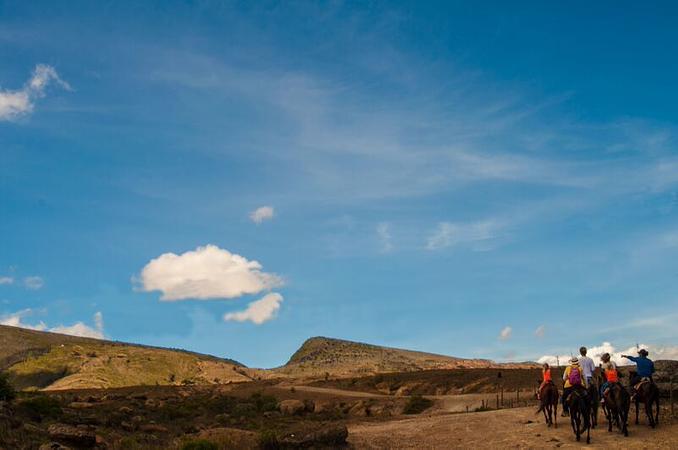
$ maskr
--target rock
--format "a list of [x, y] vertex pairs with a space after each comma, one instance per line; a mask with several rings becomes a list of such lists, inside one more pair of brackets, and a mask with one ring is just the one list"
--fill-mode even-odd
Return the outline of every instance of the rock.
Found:
[[96, 405], [92, 404], [94, 403], [84, 402], [76, 401], [68, 404], [67, 407], [73, 409], [86, 409], [91, 408]]
[[83, 447], [94, 447], [96, 444], [96, 437], [94, 431], [71, 426], [71, 425], [62, 424], [56, 423], [58, 424], [53, 424], [48, 427], [48, 434], [51, 439], [58, 442], [62, 442], [76, 446]]
[[300, 400], [292, 399], [290, 400], [284, 400], [280, 402], [278, 406], [282, 414], [287, 415], [298, 415], [304, 412], [306, 408], [305, 403]]
[[269, 419], [274, 418], [281, 416], [281, 413], [278, 411], [267, 411], [263, 413], [263, 415], [264, 417]]
[[165, 427], [161, 425], [148, 423], [150, 424], [143, 424], [139, 426], [139, 430], [143, 432], [150, 433], [167, 433], [169, 430]]
[[348, 414], [352, 416], [361, 417], [365, 417], [370, 415], [370, 413], [369, 409], [367, 405], [364, 401], [359, 401], [353, 406], [349, 409]]
[[141, 416], [138, 415], [133, 417], [132, 418], [131, 420], [133, 424], [138, 425], [144, 422], [144, 418]]
[[62, 445], [56, 442], [49, 442], [51, 443], [46, 443], [41, 445], [38, 449], [39, 450], [70, 450], [70, 448]]
[[345, 446], [348, 435], [348, 428], [344, 425], [327, 425], [312, 432], [288, 435], [280, 439], [280, 444], [284, 447], [299, 448], [322, 447], [330, 447], [332, 448]]
[[369, 407], [369, 415], [374, 416], [390, 416], [391, 412], [390, 408], [386, 405], [374, 405]]
[[133, 413], [133, 409], [129, 407], [125, 406], [121, 406], [118, 411], [122, 414], [128, 415]]
[[120, 427], [124, 430], [130, 432], [134, 431], [134, 425], [128, 422], [124, 421], [123, 421], [120, 423]]
[[381, 382], [377, 384], [376, 383], [375, 387], [377, 391], [383, 394], [387, 395], [391, 395], [392, 391], [389, 383], [385, 382]]
[[319, 400], [314, 403], [314, 407], [313, 412], [317, 414], [322, 413], [328, 412], [334, 410], [334, 403], [330, 401], [324, 400]]

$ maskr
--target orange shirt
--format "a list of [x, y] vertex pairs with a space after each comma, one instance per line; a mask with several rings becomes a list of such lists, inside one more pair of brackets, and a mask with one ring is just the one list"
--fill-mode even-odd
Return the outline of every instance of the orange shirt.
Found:
[[543, 381], [546, 382], [552, 381], [551, 372], [550, 368], [548, 369], [543, 369]]
[[606, 380], [610, 383], [614, 383], [618, 382], [618, 374], [616, 369], [607, 369], [609, 370], [605, 370], [605, 374]]

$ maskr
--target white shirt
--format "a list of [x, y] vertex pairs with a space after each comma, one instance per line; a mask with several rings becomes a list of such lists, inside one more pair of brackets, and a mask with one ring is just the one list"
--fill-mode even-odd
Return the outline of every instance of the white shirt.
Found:
[[580, 367], [582, 368], [584, 377], [588, 378], [592, 378], [595, 370], [595, 365], [592, 359], [585, 356], [583, 356], [579, 358]]

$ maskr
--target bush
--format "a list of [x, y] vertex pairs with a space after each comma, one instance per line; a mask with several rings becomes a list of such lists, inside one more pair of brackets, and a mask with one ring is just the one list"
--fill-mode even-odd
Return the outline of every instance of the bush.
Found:
[[182, 445], [181, 450], [218, 450], [218, 446], [214, 443], [203, 439], [198, 439], [200, 440], [195, 440], [187, 442]]
[[260, 433], [259, 438], [259, 448], [263, 450], [277, 450], [281, 448], [280, 443], [279, 443], [276, 435], [274, 431], [269, 430], [265, 430]]
[[432, 406], [433, 402], [429, 399], [425, 398], [420, 395], [413, 395], [408, 401], [405, 407], [403, 412], [406, 414], [418, 414], [424, 411]]
[[251, 395], [250, 400], [254, 405], [257, 411], [257, 412], [261, 413], [269, 411], [274, 411], [278, 409], [278, 401], [276, 397], [259, 393], [255, 393]]
[[0, 372], [0, 401], [5, 401], [10, 402], [16, 398], [16, 392], [14, 388], [10, 383], [7, 374], [3, 372]]
[[19, 409], [26, 413], [30, 419], [39, 422], [46, 418], [59, 418], [62, 414], [61, 403], [57, 400], [47, 396], [41, 395], [22, 401], [19, 405]]

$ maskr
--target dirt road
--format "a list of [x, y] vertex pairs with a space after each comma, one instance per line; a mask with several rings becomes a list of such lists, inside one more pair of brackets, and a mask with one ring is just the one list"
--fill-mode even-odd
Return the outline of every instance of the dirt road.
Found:
[[[543, 417], [534, 415], [534, 408], [515, 408], [504, 410], [464, 414], [442, 414], [424, 415], [410, 419], [368, 424], [357, 424], [349, 427], [349, 441], [358, 449], [439, 449], [462, 448], [574, 448], [582, 446], [575, 439], [568, 421], [559, 417], [559, 429], [550, 429], [542, 422]], [[629, 437], [625, 438], [617, 432], [607, 433], [607, 424], [592, 431], [589, 449], [604, 448], [678, 448], [678, 425], [662, 424], [654, 431], [642, 422], [639, 426], [631, 425], [629, 429]]]

